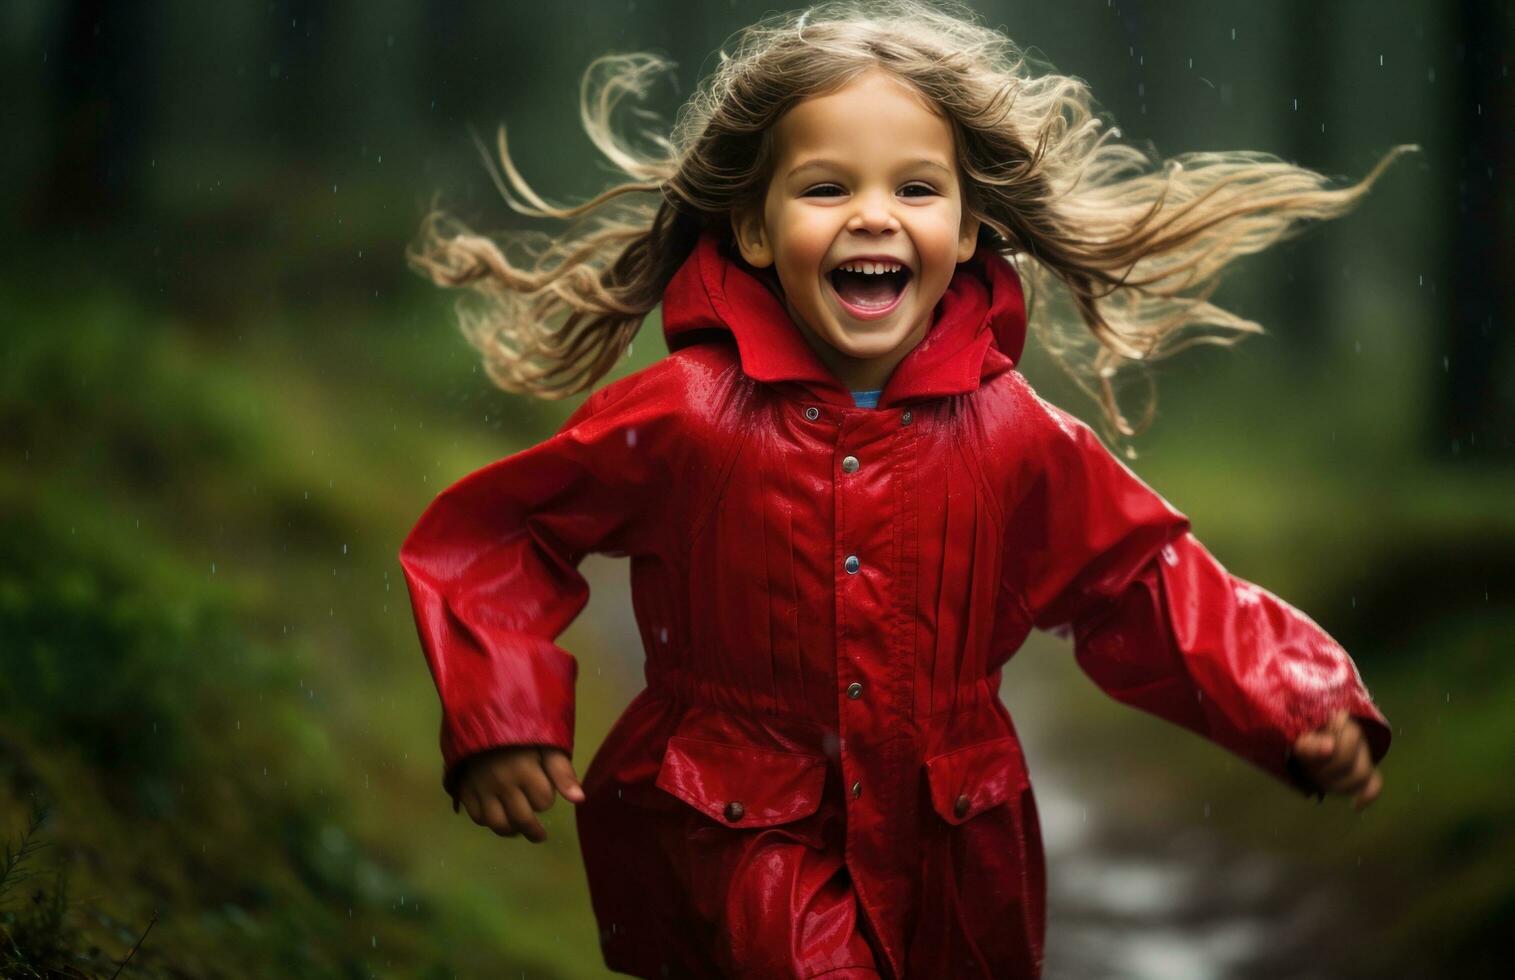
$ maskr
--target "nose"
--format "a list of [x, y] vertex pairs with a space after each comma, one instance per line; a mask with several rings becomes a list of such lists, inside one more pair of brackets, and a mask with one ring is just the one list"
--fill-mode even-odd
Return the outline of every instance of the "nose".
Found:
[[876, 193], [868, 193], [855, 196], [855, 207], [846, 224], [848, 230], [854, 232], [864, 232], [874, 234], [899, 231], [900, 225], [890, 206], [892, 200], [889, 196]]

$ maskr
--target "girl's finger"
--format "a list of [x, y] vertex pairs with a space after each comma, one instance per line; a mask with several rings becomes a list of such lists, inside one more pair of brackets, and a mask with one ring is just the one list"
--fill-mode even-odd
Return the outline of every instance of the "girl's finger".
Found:
[[1339, 742], [1345, 747], [1345, 752], [1353, 758], [1357, 756], [1360, 747], [1365, 748], [1361, 727], [1355, 721], [1349, 721], [1338, 738]]
[[1337, 736], [1335, 749], [1330, 758], [1320, 766], [1320, 776], [1329, 783], [1339, 783], [1348, 778], [1359, 764], [1360, 756], [1366, 752], [1366, 746], [1352, 734], [1355, 724]]
[[544, 749], [542, 753], [544, 769], [558, 791], [573, 803], [582, 803], [585, 799], [585, 794], [575, 774], [569, 756], [560, 749]]
[[485, 819], [481, 800], [472, 783], [464, 782], [461, 795], [464, 808], [470, 817], [476, 824], [485, 825]]
[[519, 786], [532, 809], [538, 812], [548, 810], [556, 797], [553, 786], [541, 765], [537, 765], [521, 776]]
[[1327, 759], [1335, 748], [1335, 738], [1321, 729], [1301, 736], [1297, 745], [1297, 753], [1312, 761]]
[[1383, 781], [1379, 772], [1375, 770], [1369, 779], [1368, 784], [1358, 796], [1354, 802], [1354, 808], [1361, 810], [1373, 802], [1379, 795], [1382, 789]]
[[536, 817], [520, 788], [508, 787], [503, 794], [503, 802], [507, 813], [514, 828], [532, 842], [539, 843], [546, 839], [545, 831]]
[[481, 822], [499, 836], [514, 836], [515, 831], [511, 826], [500, 800], [494, 794], [485, 794], [481, 799], [481, 808], [485, 819]]
[[1360, 745], [1357, 754], [1346, 768], [1333, 770], [1327, 779], [1331, 791], [1341, 793], [1355, 793], [1364, 787], [1374, 770], [1371, 754], [1365, 745]]
[[1334, 791], [1341, 791], [1340, 787], [1350, 776], [1357, 761], [1356, 756], [1344, 754], [1339, 747], [1337, 752], [1333, 753], [1330, 758], [1319, 764], [1316, 775], [1319, 781]]

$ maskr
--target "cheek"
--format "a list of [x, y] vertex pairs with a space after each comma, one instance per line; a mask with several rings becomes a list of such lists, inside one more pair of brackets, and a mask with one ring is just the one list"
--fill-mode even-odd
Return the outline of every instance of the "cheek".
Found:
[[919, 223], [918, 233], [923, 251], [929, 250], [933, 257], [949, 256], [955, 263], [957, 241], [961, 226], [961, 212], [959, 208], [943, 206], [935, 209]]
[[796, 206], [788, 210], [782, 225], [787, 243], [795, 253], [818, 258], [824, 255], [829, 247], [834, 234], [827, 212], [820, 209]]
[[925, 281], [945, 286], [957, 264], [958, 236], [959, 227], [956, 220], [944, 214], [938, 219], [923, 223], [914, 229], [912, 237], [922, 262]]

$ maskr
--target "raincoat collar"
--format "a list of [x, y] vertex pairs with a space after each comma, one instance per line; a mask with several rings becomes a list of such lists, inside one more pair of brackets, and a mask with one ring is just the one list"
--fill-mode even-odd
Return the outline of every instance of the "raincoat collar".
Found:
[[[708, 337], [708, 331], [729, 332], [735, 340], [743, 372], [754, 380], [771, 383], [798, 382], [816, 399], [852, 407], [852, 396], [806, 343], [784, 308], [772, 276], [758, 272], [730, 250], [729, 236], [711, 228], [702, 233], [693, 252], [672, 278], [663, 295], [663, 330], [670, 353]], [[901, 360], [884, 386], [878, 408], [911, 400], [962, 394], [975, 390], [981, 383], [1011, 368], [1021, 358], [1026, 330], [1024, 298], [1019, 278], [1009, 262], [981, 244], [969, 261], [960, 264], [933, 313], [933, 322], [924, 339]]]

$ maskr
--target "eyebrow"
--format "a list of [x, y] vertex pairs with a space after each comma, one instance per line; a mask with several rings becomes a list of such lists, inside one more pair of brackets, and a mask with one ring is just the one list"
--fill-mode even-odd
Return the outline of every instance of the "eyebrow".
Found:
[[[821, 158], [806, 161], [793, 168], [787, 176], [792, 177], [802, 171], [814, 168], [829, 168], [846, 169], [845, 165], [837, 161]], [[905, 169], [910, 169], [921, 166], [931, 167], [942, 171], [950, 176], [952, 172], [950, 168], [935, 160], [923, 158], [912, 161], [906, 165]]]

